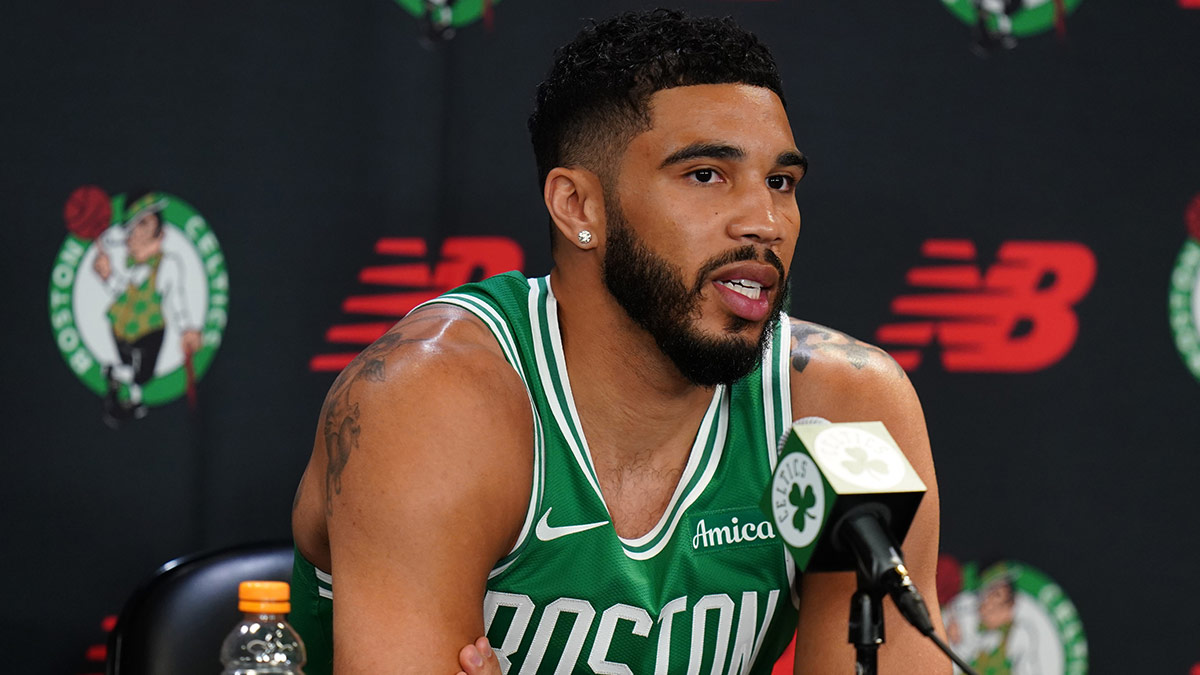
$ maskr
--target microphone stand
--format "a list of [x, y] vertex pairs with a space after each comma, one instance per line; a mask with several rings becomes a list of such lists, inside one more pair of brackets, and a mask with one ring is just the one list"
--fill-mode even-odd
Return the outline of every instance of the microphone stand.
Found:
[[852, 508], [834, 527], [833, 534], [838, 545], [852, 550], [857, 563], [857, 589], [851, 600], [849, 628], [849, 642], [856, 646], [856, 675], [878, 675], [877, 658], [878, 650], [885, 640], [882, 598], [890, 594], [901, 615], [921, 633], [930, 639], [967, 675], [976, 675], [975, 671], [957, 655], [937, 636], [923, 599], [910, 579], [898, 546], [893, 540], [885, 525], [890, 515], [878, 505], [865, 504]]
[[877, 650], [885, 642], [884, 619], [882, 601], [895, 583], [896, 568], [903, 569], [903, 561], [882, 523], [886, 515], [870, 505], [862, 505], [849, 511], [834, 528], [835, 541], [843, 542], [854, 554], [857, 564], [856, 568], [857, 588], [851, 599], [849, 630], [849, 640], [856, 648], [856, 675], [877, 675]]
[[851, 599], [849, 627], [849, 642], [855, 646], [856, 654], [856, 675], [877, 675], [877, 655], [879, 647], [885, 642], [884, 619], [882, 601], [886, 591], [859, 570], [857, 574], [857, 589]]

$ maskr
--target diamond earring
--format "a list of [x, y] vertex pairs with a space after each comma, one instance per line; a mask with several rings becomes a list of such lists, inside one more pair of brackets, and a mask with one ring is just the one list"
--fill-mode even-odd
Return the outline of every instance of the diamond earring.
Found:
[[592, 238], [592, 233], [587, 230], [582, 230], [577, 234], [578, 241], [582, 244], [587, 244], [591, 242]]

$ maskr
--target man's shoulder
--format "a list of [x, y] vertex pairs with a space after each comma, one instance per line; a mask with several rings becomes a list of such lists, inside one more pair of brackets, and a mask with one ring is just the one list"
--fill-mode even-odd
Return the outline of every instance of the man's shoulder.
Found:
[[325, 410], [339, 406], [339, 402], [354, 400], [364, 413], [372, 411], [399, 421], [418, 422], [410, 415], [395, 416], [395, 412], [423, 410], [437, 418], [439, 410], [452, 415], [457, 411], [489, 406], [499, 418], [507, 412], [520, 418], [522, 406], [528, 407], [523, 384], [486, 325], [470, 311], [449, 304], [432, 304], [417, 308], [361, 352], [338, 376], [326, 397]]
[[516, 376], [488, 327], [472, 312], [450, 304], [430, 304], [418, 308], [396, 324], [377, 340], [361, 352], [344, 372], [380, 384], [392, 384], [391, 388], [407, 388], [416, 384], [442, 389], [446, 388], [468, 392], [479, 387], [479, 380], [493, 378], [511, 373]]
[[905, 372], [894, 359], [881, 348], [855, 338], [841, 331], [809, 321], [789, 318], [791, 375], [792, 390], [808, 399], [832, 397], [843, 398], [849, 393], [858, 398], [890, 395], [898, 387], [907, 388], [911, 387]]
[[899, 365], [885, 350], [835, 329], [812, 322], [793, 318], [789, 318], [791, 360], [794, 371], [802, 374], [808, 371], [818, 371], [827, 376], [844, 377], [859, 373], [871, 376], [879, 375], [904, 378], [904, 371]]
[[[340, 374], [326, 395], [316, 447], [334, 456], [348, 456], [347, 448], [358, 448], [359, 464], [382, 476], [418, 470], [413, 467], [472, 462], [475, 466], [497, 471], [524, 458], [530, 445], [531, 413], [523, 382], [503, 356], [487, 328], [471, 312], [449, 305], [428, 305], [412, 312], [359, 354]], [[480, 439], [489, 439], [489, 454], [475, 451]], [[344, 463], [330, 459], [330, 471], [339, 472]]]

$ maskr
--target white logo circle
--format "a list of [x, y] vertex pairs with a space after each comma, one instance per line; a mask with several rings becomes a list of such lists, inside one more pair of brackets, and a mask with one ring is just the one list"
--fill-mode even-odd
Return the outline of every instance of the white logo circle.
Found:
[[814, 439], [814, 453], [822, 462], [822, 466], [841, 479], [858, 486], [870, 489], [886, 489], [897, 485], [905, 475], [905, 462], [898, 450], [877, 436], [864, 430], [851, 427], [835, 426], [820, 432]]
[[773, 476], [771, 498], [773, 516], [780, 535], [787, 544], [796, 548], [806, 547], [815, 541], [823, 522], [825, 513], [825, 491], [819, 468], [809, 456], [799, 451], [783, 456]]

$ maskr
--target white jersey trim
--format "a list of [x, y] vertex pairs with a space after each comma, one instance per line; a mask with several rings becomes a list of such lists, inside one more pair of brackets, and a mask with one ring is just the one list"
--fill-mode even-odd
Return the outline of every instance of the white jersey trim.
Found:
[[[554, 391], [555, 376], [551, 374], [549, 360], [545, 350], [539, 309], [542, 294], [540, 288], [539, 279], [530, 279], [529, 312], [537, 365], [543, 386], [543, 392], [563, 436], [589, 484], [608, 510], [596, 478], [591, 471], [590, 453], [581, 432], [582, 449], [572, 433], [570, 424]], [[561, 373], [563, 390], [569, 406], [572, 420], [578, 420], [569, 383], [565, 376], [565, 365], [562, 361], [561, 340], [557, 318], [557, 303], [546, 277], [547, 337], [552, 340], [556, 357], [560, 360], [558, 369]]]
[[789, 427], [793, 416], [790, 395], [790, 333], [789, 318], [785, 312], [781, 312], [776, 330], [762, 365], [762, 386], [768, 460], [770, 470], [774, 471], [778, 458], [778, 442]]
[[[717, 427], [713, 448], [700, 479], [692, 489], [684, 498], [678, 508], [674, 508], [674, 504], [686, 485], [682, 480], [690, 477], [690, 473], [682, 477], [670, 504], [664, 515], [664, 520], [673, 512], [670, 523], [665, 533], [653, 547], [644, 551], [632, 551], [624, 545], [634, 543], [630, 540], [620, 539], [625, 553], [631, 559], [644, 560], [654, 557], [670, 543], [675, 529], [687, 510], [705, 491], [721, 461], [727, 438], [730, 398], [726, 387], [718, 385], [715, 399], [709, 409], [697, 438], [707, 438], [709, 426], [715, 416]], [[693, 446], [689, 466], [693, 457], [700, 457], [704, 449]], [[664, 526], [661, 520], [652, 532], [641, 539], [649, 537]], [[711, 414], [714, 408], [718, 409], [716, 416]]]
[[[539, 307], [542, 301], [541, 279], [529, 280], [531, 290], [529, 310], [537, 363], [547, 399], [561, 432], [584, 476], [607, 511], [607, 505], [594, 473], [592, 458], [576, 407], [566, 366], [557, 314], [557, 302], [547, 276], [545, 280], [546, 336], [542, 335]], [[626, 555], [633, 559], [643, 560], [653, 557], [665, 547], [686, 510], [706, 489], [722, 456], [728, 427], [729, 405], [726, 386], [718, 384], [695, 437], [687, 463], [662, 517], [648, 533], [634, 539], [618, 538]], [[563, 409], [554, 390], [555, 382], [561, 389], [567, 410]], [[705, 460], [705, 449], [711, 440], [714, 448]], [[702, 470], [701, 479], [689, 488], [696, 473]], [[629, 549], [646, 546], [659, 539], [651, 548], [640, 551]], [[711, 439], [715, 419], [716, 437]], [[545, 353], [548, 341], [551, 353]], [[556, 372], [551, 373], [551, 359]]]

